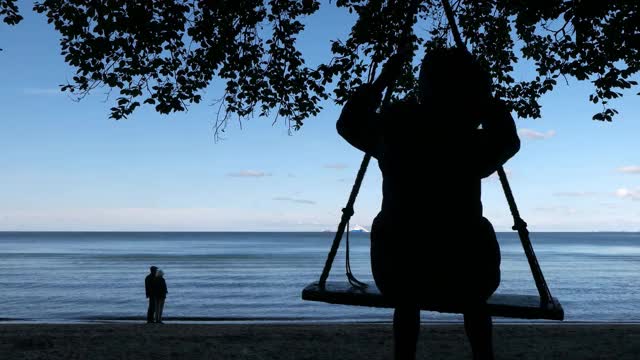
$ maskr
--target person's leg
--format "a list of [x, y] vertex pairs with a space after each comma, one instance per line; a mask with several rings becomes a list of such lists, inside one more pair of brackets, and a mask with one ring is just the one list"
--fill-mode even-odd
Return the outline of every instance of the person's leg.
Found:
[[158, 304], [158, 308], [156, 309], [157, 315], [157, 321], [158, 323], [162, 323], [163, 308], [164, 306], [165, 299], [159, 299]]
[[153, 297], [149, 297], [149, 301], [147, 315], [147, 323], [153, 323], [155, 319], [155, 305], [156, 301]]
[[159, 311], [160, 303], [161, 299], [157, 298], [155, 300], [155, 306], [154, 311], [155, 309], [154, 319], [157, 324], [160, 321], [159, 316]]
[[415, 360], [417, 343], [420, 327], [420, 310], [418, 306], [414, 305], [403, 305], [395, 308], [394, 315], [393, 329], [394, 333], [394, 348], [395, 360]]
[[466, 312], [464, 315], [464, 322], [465, 330], [471, 346], [474, 360], [494, 360], [492, 334], [492, 319], [486, 309], [482, 308]]

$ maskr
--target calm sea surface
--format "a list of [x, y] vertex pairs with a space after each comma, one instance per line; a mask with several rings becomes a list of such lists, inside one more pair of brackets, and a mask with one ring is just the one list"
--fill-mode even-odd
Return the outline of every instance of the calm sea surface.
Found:
[[[318, 279], [333, 237], [330, 233], [151, 233], [106, 232], [102, 233], [30, 232], [0, 232], [0, 318], [25, 321], [81, 321], [142, 318], [147, 310], [143, 281], [151, 264], [164, 269], [169, 291], [164, 316], [174, 320], [343, 321], [390, 321], [390, 310], [331, 305], [301, 301], [301, 289], [308, 283]], [[568, 321], [640, 321], [640, 233], [534, 233], [532, 238], [537, 255], [554, 296], [560, 298]], [[501, 292], [537, 294], [516, 233], [498, 233], [503, 257]], [[362, 280], [372, 281], [368, 253], [368, 234], [351, 234], [352, 270]], [[330, 279], [343, 279], [345, 273], [342, 247]], [[460, 320], [458, 316], [423, 312], [423, 320]]]

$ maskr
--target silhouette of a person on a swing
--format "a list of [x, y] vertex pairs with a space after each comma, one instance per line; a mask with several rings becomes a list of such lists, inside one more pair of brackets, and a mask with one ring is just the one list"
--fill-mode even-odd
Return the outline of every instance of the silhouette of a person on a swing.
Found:
[[492, 225], [483, 217], [481, 199], [481, 179], [493, 173], [519, 150], [520, 144], [513, 119], [502, 103], [491, 96], [489, 75], [470, 54], [463, 50], [454, 48], [432, 50], [423, 59], [419, 79], [419, 101], [400, 101], [378, 112], [382, 92], [399, 70], [400, 57], [396, 55], [387, 62], [377, 82], [359, 87], [345, 105], [337, 124], [338, 133], [355, 147], [377, 158], [383, 177], [383, 198], [381, 210], [374, 221], [371, 234], [371, 257], [374, 279], [381, 293], [395, 302], [394, 324], [395, 359], [414, 359], [420, 323], [419, 303], [425, 301], [457, 306], [463, 312], [465, 327], [475, 359], [493, 359], [491, 317], [483, 305], [498, 287], [500, 280], [500, 252]]

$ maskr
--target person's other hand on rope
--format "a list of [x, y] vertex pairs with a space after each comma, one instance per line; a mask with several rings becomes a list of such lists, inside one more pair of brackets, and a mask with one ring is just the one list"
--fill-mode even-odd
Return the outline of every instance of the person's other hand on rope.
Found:
[[373, 86], [380, 92], [391, 85], [397, 78], [400, 74], [402, 70], [403, 65], [405, 64], [410, 53], [410, 49], [406, 47], [401, 47], [398, 52], [391, 56], [384, 66], [378, 78], [374, 81]]
[[379, 114], [378, 110], [382, 101], [382, 94], [385, 88], [389, 87], [393, 82], [400, 72], [406, 59], [406, 52], [400, 51], [398, 53], [390, 57], [384, 66], [379, 76], [374, 82], [361, 85], [352, 93], [343, 108], [339, 119], [336, 124], [338, 133], [352, 145], [376, 158], [379, 156], [380, 133]]
[[400, 74], [403, 66], [407, 59], [409, 52], [407, 49], [400, 49], [396, 54], [392, 55], [386, 63], [377, 79], [372, 83], [368, 84], [364, 84], [359, 87], [355, 91], [351, 97], [351, 101], [361, 104], [368, 104], [370, 109], [376, 109], [381, 105], [383, 91], [391, 85]]

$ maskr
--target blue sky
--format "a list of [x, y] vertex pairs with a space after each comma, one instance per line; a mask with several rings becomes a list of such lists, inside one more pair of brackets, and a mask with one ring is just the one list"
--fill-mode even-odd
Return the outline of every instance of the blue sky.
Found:
[[[108, 119], [110, 103], [101, 89], [78, 103], [55, 89], [74, 74], [61, 58], [56, 34], [41, 16], [30, 11], [30, 2], [20, 2], [26, 20], [16, 27], [0, 26], [2, 80], [0, 84], [0, 152], [0, 230], [112, 230], [313, 231], [335, 228], [362, 157], [335, 133], [335, 122], [341, 108], [327, 102], [323, 112], [290, 137], [283, 121], [272, 125], [272, 118], [254, 118], [240, 125], [231, 123], [223, 141], [214, 143], [212, 127], [215, 111], [209, 104], [216, 96], [216, 84], [204, 94], [205, 103], [191, 107], [188, 112], [162, 116], [145, 107], [126, 120], [116, 121]], [[559, 87], [544, 98], [542, 119], [516, 119], [523, 145], [520, 153], [506, 165], [521, 212], [532, 231], [640, 231], [640, 146], [637, 140], [640, 129], [640, 97], [630, 94], [614, 104], [621, 114], [611, 123], [592, 122], [591, 117], [600, 107], [589, 103], [590, 84], [573, 82]], [[311, 64], [329, 59], [329, 41], [348, 33], [352, 20], [340, 11], [326, 9], [311, 20], [310, 28], [299, 43]], [[353, 224], [368, 226], [380, 207], [381, 178], [376, 164], [371, 165], [357, 204]], [[512, 222], [497, 179], [492, 177], [483, 182], [485, 214], [499, 230], [508, 230]], [[425, 217], [433, 209], [423, 203]], [[415, 164], [416, 175], [422, 172], [420, 163]]]

